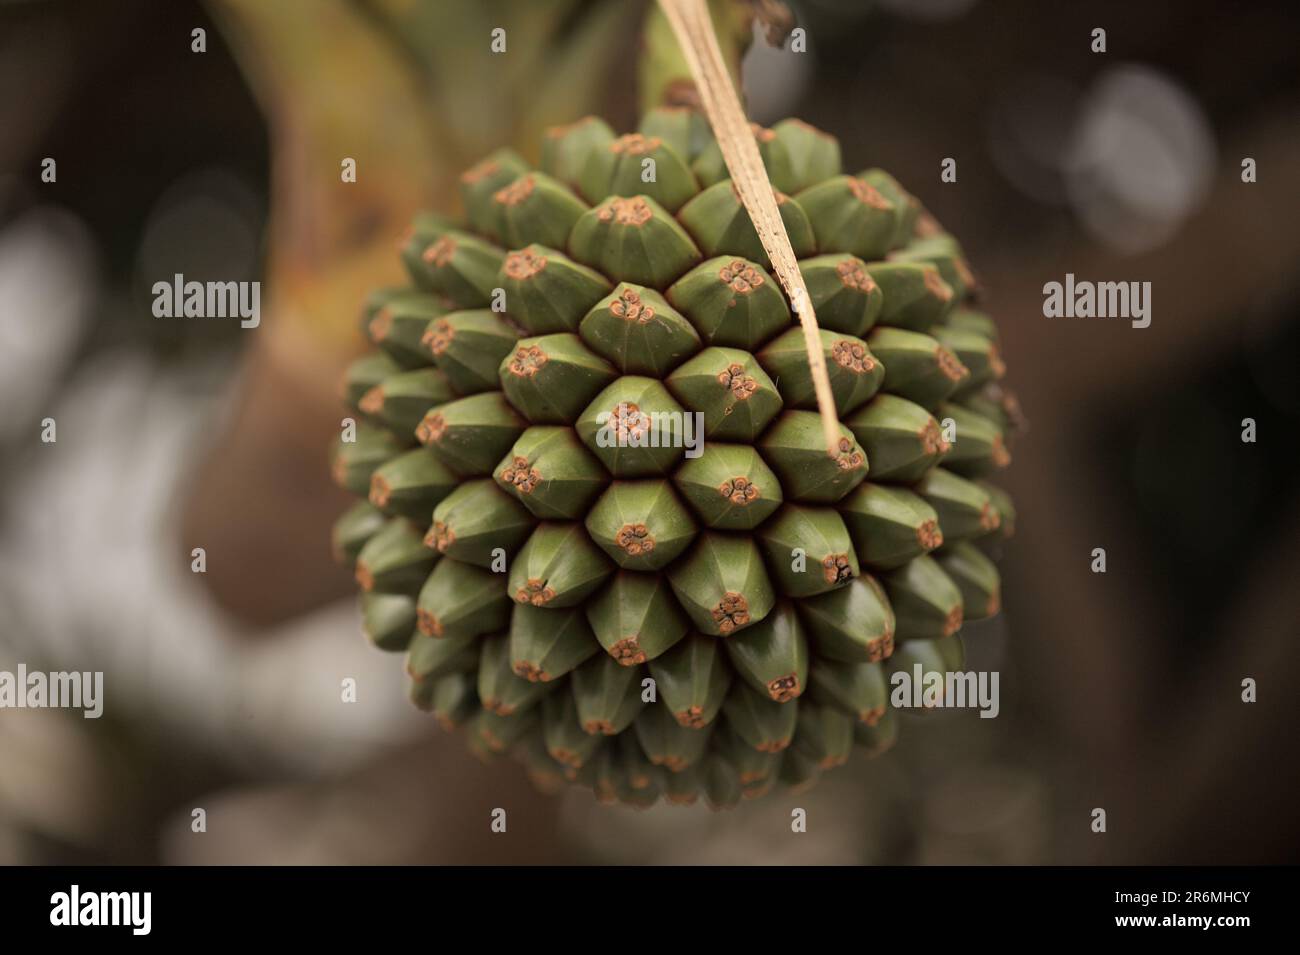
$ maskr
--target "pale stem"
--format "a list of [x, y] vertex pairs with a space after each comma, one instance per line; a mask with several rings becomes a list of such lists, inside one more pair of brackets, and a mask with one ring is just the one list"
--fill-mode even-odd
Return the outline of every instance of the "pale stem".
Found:
[[837, 415], [819, 334], [815, 312], [777, 205], [775, 194], [735, 88], [725, 66], [704, 0], [658, 0], [682, 49], [736, 191], [748, 213], [780, 282], [799, 317], [829, 455], [837, 456], [840, 435]]

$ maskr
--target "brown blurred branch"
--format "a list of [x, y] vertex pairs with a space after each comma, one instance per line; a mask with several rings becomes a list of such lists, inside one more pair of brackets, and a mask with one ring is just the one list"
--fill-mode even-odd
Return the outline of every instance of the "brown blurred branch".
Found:
[[[342, 418], [335, 387], [344, 366], [363, 344], [356, 327], [360, 306], [373, 287], [404, 282], [395, 243], [417, 210], [453, 206], [454, 174], [487, 149], [524, 138], [532, 151], [543, 127], [595, 111], [611, 86], [595, 80], [619, 62], [639, 10], [636, 5], [510, 2], [489, 8], [471, 0], [426, 4], [321, 0], [310, 5], [214, 0], [213, 9], [266, 115], [272, 140], [272, 195], [265, 279], [267, 317], [258, 329], [229, 420], [194, 476], [183, 519], [184, 550], [202, 543], [209, 553], [209, 569], [203, 580], [222, 605], [247, 622], [264, 624], [282, 620], [347, 592], [350, 584], [329, 558], [328, 528], [346, 501], [328, 480], [325, 456]], [[507, 55], [490, 53], [490, 30], [498, 25], [508, 30]], [[591, 15], [564, 31], [558, 11], [589, 7]], [[340, 162], [346, 157], [357, 160], [357, 182], [342, 183]]]

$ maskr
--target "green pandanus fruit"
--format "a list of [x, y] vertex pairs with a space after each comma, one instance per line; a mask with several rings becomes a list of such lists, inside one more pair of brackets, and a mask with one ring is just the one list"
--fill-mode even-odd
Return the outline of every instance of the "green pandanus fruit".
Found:
[[593, 116], [547, 132], [536, 170], [509, 151], [491, 156], [461, 176], [462, 219], [420, 216], [401, 248], [411, 284], [374, 294], [363, 327], [376, 349], [351, 366], [343, 390], [357, 433], [334, 452], [335, 477], [363, 499], [337, 522], [334, 549], [360, 581], [365, 632], [379, 649], [405, 655], [413, 701], [448, 726], [464, 726], [476, 750], [515, 753], [544, 786], [565, 779], [631, 805], [697, 800], [724, 807], [784, 785], [804, 785], [854, 752], [883, 753], [898, 732], [885, 688], [896, 661], [961, 665], [960, 627], [999, 611], [999, 576], [988, 552], [1012, 527], [1010, 499], [986, 479], [1008, 464], [1009, 419], [1001, 410], [996, 326], [973, 308], [974, 281], [960, 248], [893, 177], [875, 168], [846, 174], [835, 138], [796, 119], [753, 131], [816, 314], [838, 429], [829, 455], [803, 337], [703, 115], [687, 107], [650, 109], [637, 131], [621, 135]]

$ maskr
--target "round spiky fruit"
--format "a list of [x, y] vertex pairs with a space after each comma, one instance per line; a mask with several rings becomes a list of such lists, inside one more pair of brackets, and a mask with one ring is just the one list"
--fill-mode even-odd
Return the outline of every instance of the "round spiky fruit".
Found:
[[349, 368], [342, 393], [358, 424], [333, 455], [336, 480], [363, 500], [339, 519], [332, 544], [360, 581], [365, 635], [378, 649], [405, 653], [414, 701], [448, 727], [464, 724], [477, 751], [513, 751], [549, 790], [565, 780], [592, 788], [602, 801], [732, 804], [784, 785], [804, 786], [854, 752], [875, 756], [895, 741], [886, 681], [898, 660], [960, 665], [960, 626], [998, 612], [1001, 582], [988, 552], [1009, 535], [1015, 511], [989, 477], [1009, 463], [1010, 417], [993, 321], [968, 307], [975, 284], [961, 251], [893, 177], [877, 169], [846, 175], [835, 139], [797, 119], [754, 130], [816, 313], [840, 432], [834, 455], [827, 452], [802, 333], [701, 115], [677, 109], [652, 111], [636, 133], [620, 136], [594, 117], [548, 132], [537, 171], [512, 152], [495, 153], [463, 176], [464, 224], [422, 215], [400, 247], [413, 287], [376, 293], [364, 326], [377, 349]]

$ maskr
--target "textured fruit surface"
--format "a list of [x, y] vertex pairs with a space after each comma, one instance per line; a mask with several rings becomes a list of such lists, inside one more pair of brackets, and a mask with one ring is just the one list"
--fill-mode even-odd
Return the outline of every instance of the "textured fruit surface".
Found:
[[537, 171], [508, 150], [491, 156], [461, 176], [462, 222], [422, 215], [400, 247], [412, 286], [375, 293], [362, 327], [376, 349], [350, 367], [342, 387], [357, 433], [334, 449], [335, 480], [362, 499], [336, 523], [333, 548], [361, 584], [364, 632], [379, 650], [405, 654], [413, 701], [448, 727], [463, 726], [477, 752], [516, 754], [540, 783], [566, 778], [608, 801], [732, 804], [785, 785], [806, 785], [853, 754], [876, 755], [893, 744], [898, 726], [888, 703], [888, 676], [899, 660], [961, 661], [960, 626], [998, 612], [1001, 586], [989, 551], [1012, 530], [1011, 500], [987, 479], [1009, 463], [1010, 427], [994, 324], [972, 307], [975, 282], [958, 246], [893, 177], [875, 168], [847, 175], [835, 139], [796, 119], [754, 131], [821, 325], [821, 344], [841, 429], [834, 455], [826, 451], [802, 334], [711, 138], [675, 134], [708, 126], [684, 111], [658, 109], [623, 137], [593, 118], [548, 132]]

